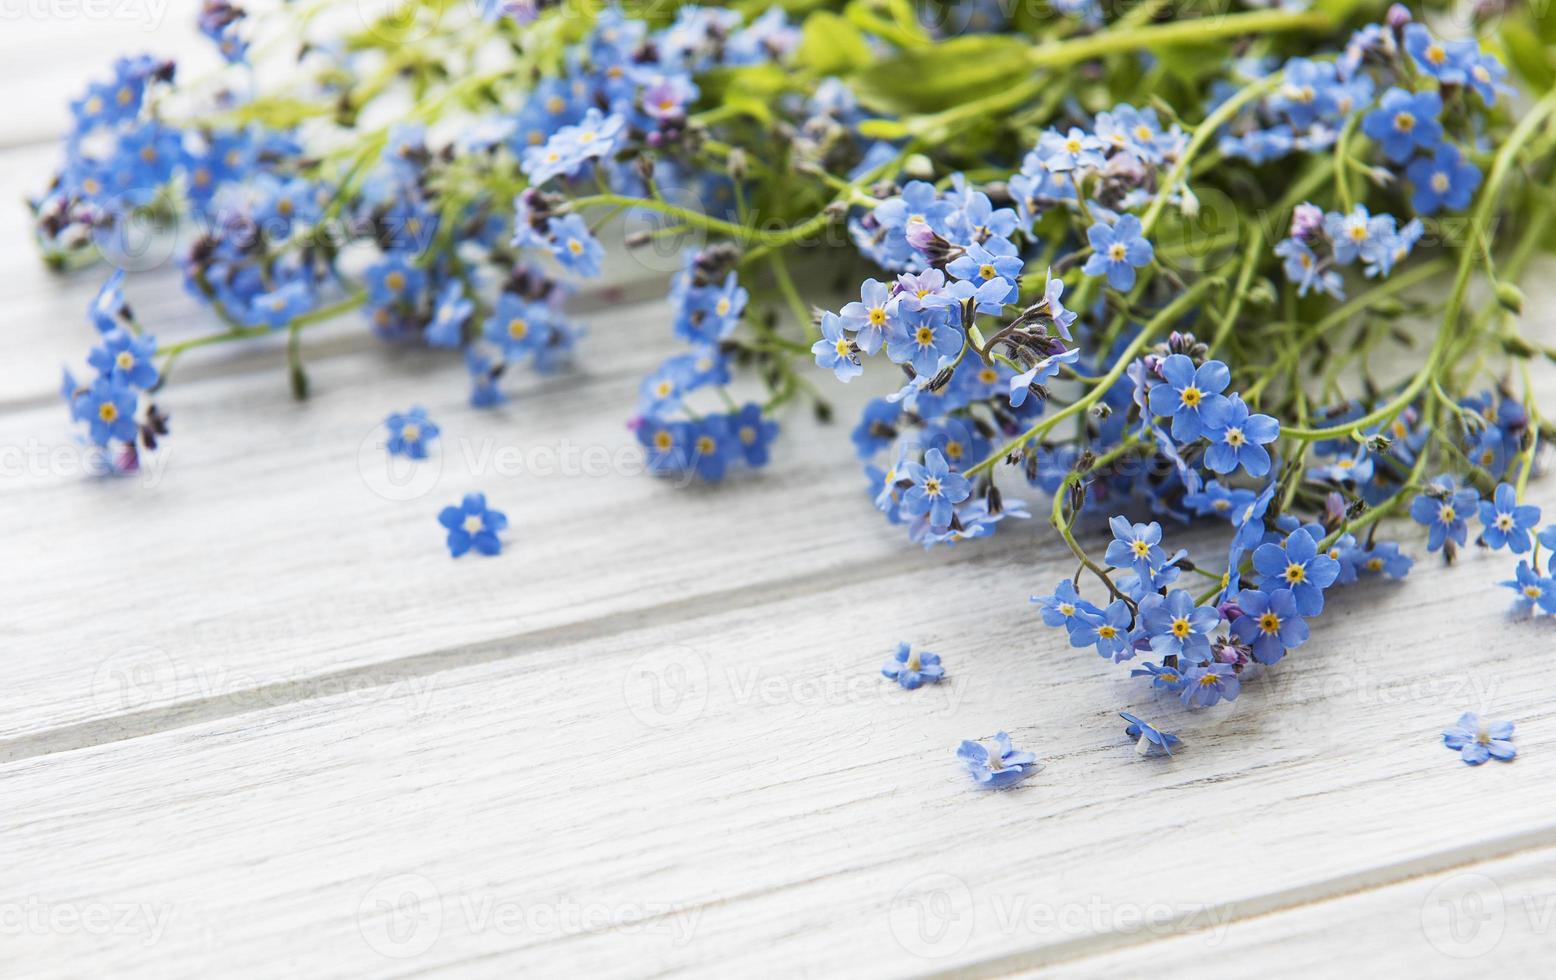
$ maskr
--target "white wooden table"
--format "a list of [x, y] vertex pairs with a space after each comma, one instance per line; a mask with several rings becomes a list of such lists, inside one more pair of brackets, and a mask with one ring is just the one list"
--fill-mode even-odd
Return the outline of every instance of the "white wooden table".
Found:
[[[1188, 716], [1037, 623], [1025, 600], [1070, 570], [1041, 523], [928, 557], [870, 511], [845, 433], [791, 418], [773, 467], [716, 489], [679, 489], [630, 473], [635, 380], [674, 347], [661, 301], [594, 300], [588, 320], [600, 367], [569, 377], [523, 380], [514, 403], [492, 414], [468, 409], [458, 361], [385, 348], [349, 324], [307, 339], [315, 398], [289, 399], [280, 345], [187, 358], [164, 401], [175, 431], [150, 478], [107, 482], [84, 477], [57, 390], [59, 363], [80, 361], [92, 337], [82, 312], [99, 276], [49, 277], [30, 249], [21, 212], [0, 209], [5, 355], [0, 361], [0, 500], [6, 537], [0, 584], [7, 674], [0, 706], [0, 972], [39, 976], [371, 975], [924, 974], [1307, 976], [1393, 969], [1419, 977], [1547, 972], [1556, 946], [1556, 718], [1550, 662], [1556, 623], [1510, 624], [1501, 590], [1510, 562], [1472, 552], [1452, 570], [1424, 558], [1405, 585], [1371, 582], [1336, 592], [1310, 643], [1231, 706]], [[150, 35], [114, 23], [19, 21], [0, 32], [1, 199], [39, 186], [52, 162], [65, 99], [117, 49], [186, 49], [189, 11], [176, 10]], [[442, 461], [429, 485], [384, 492], [370, 444], [385, 413], [423, 403], [444, 428]], [[482, 490], [513, 519], [501, 558], [449, 560], [434, 514], [468, 490]], [[979, 793], [951, 757], [958, 742], [1006, 728], [1047, 767], [1016, 791]], [[1467, 709], [1517, 721], [1518, 761], [1468, 769], [1441, 745], [1437, 733]], [[131, 285], [139, 316], [165, 338], [208, 328], [165, 269]], [[898, 638], [942, 652], [951, 675], [943, 686], [905, 694], [876, 673]], [[1175, 760], [1136, 760], [1117, 710], [1166, 720], [1187, 742]], [[1534, 493], [1556, 515], [1556, 485]]]

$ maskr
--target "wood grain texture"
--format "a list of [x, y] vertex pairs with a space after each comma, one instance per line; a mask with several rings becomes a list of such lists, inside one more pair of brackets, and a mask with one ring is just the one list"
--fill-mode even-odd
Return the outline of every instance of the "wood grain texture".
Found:
[[[624, 260], [607, 289], [581, 297], [595, 368], [559, 378], [520, 378], [514, 402], [495, 414], [468, 409], [458, 360], [382, 345], [350, 321], [307, 334], [312, 400], [290, 400], [276, 343], [188, 358], [164, 398], [176, 432], [145, 479], [88, 479], [56, 393], [59, 363], [79, 361], [92, 336], [81, 314], [101, 275], [47, 276], [27, 245], [24, 216], [0, 208], [7, 346], [0, 364], [0, 492], [8, 681], [0, 691], [0, 969], [8, 975], [283, 976], [560, 973], [730, 975], [851, 974], [1311, 976], [1385, 967], [1426, 976], [1538, 973], [1556, 950], [1556, 820], [1543, 790], [1556, 770], [1556, 708], [1543, 655], [1556, 645], [1556, 623], [1509, 623], [1500, 588], [1511, 562], [1473, 550], [1453, 569], [1423, 559], [1406, 584], [1369, 582], [1335, 592], [1309, 643], [1227, 707], [1189, 715], [1038, 623], [1025, 600], [1073, 569], [1041, 522], [928, 556], [871, 511], [845, 433], [854, 410], [886, 380], [824, 386], [845, 422], [826, 428], [792, 413], [772, 467], [710, 490], [644, 478], [627, 428], [640, 375], [676, 348], [652, 268]], [[0, 34], [0, 55], [33, 60], [1, 85], [67, 93], [126, 38], [82, 32], [66, 60], [58, 24]], [[467, 490], [483, 490], [514, 519], [501, 559], [449, 561], [432, 515]], [[954, 764], [954, 745], [1004, 728], [1041, 757], [1044, 772], [1011, 793], [977, 793]], [[444, 426], [443, 456], [408, 483], [386, 477], [376, 439], [383, 415], [419, 402]], [[13, 199], [46, 179], [58, 117], [26, 110], [1, 129], [0, 192]], [[1436, 736], [1466, 709], [1518, 721], [1519, 761], [1470, 770]], [[165, 266], [130, 287], [140, 317], [166, 338], [211, 328]], [[898, 638], [942, 652], [951, 674], [942, 686], [903, 693], [876, 672]], [[1187, 741], [1178, 758], [1137, 760], [1122, 733], [1121, 708], [1164, 721]], [[1539, 274], [1530, 285], [1532, 320], [1556, 295]], [[1220, 529], [1171, 530], [1175, 544], [1220, 541]], [[173, 10], [158, 38], [176, 46], [189, 12]], [[1536, 482], [1532, 497], [1556, 515], [1556, 485]], [[1538, 365], [1538, 385], [1556, 394], [1554, 372]]]

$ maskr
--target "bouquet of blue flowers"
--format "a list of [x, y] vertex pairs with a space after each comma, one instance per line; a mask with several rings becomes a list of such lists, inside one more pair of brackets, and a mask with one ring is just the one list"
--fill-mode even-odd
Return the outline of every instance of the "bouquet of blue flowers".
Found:
[[[463, 350], [474, 406], [495, 405], [518, 370], [565, 371], [581, 337], [566, 310], [575, 282], [600, 275], [613, 218], [651, 217], [613, 247], [644, 250], [689, 230], [704, 238], [666, 278], [680, 352], [643, 379], [634, 429], [653, 472], [719, 481], [732, 466], [765, 467], [784, 412], [801, 402], [830, 417], [824, 381], [883, 383], [851, 430], [875, 509], [923, 547], [959, 545], [1032, 515], [1022, 495], [1042, 494], [1044, 515], [1075, 556], [1077, 573], [1035, 600], [1045, 623], [1195, 708], [1236, 697], [1243, 677], [1304, 644], [1331, 588], [1371, 575], [1403, 578], [1413, 562], [1399, 543], [1378, 538], [1385, 517], [1409, 515], [1447, 560], [1470, 539], [1517, 557], [1512, 586], [1522, 609], [1556, 613], [1556, 533], [1523, 498], [1549, 436], [1530, 378], [1556, 352], [1521, 333], [1519, 276], [1556, 241], [1556, 56], [1551, 22], [1513, 0], [1487, 0], [1465, 21], [1436, 4], [1142, 2], [1115, 8], [1099, 0], [1022, 4], [858, 0], [690, 5], [424, 0], [347, 29], [325, 26], [325, 4], [290, 3], [264, 21], [223, 0], [205, 0], [199, 22], [228, 64], [222, 74], [186, 84], [169, 61], [128, 57], [80, 97], [59, 176], [32, 204], [43, 252], [61, 268], [93, 262], [139, 221], [174, 218], [200, 230], [179, 256], [185, 287], [211, 309], [212, 332], [163, 344], [128, 309], [115, 271], [90, 312], [100, 334], [87, 381], [67, 374], [63, 391], [72, 416], [127, 469], [169, 433], [160, 403], [175, 361], [196, 348], [286, 334], [294, 391], [307, 394], [298, 334], [357, 310], [385, 340]], [[1162, 522], [1226, 524], [1226, 546], [1196, 560], [1167, 546]], [[728, 389], [737, 374], [761, 379], [766, 398], [741, 404]], [[1089, 551], [1079, 521], [1107, 518], [1112, 541]], [[269, 61], [291, 64], [281, 87], [258, 83]]]

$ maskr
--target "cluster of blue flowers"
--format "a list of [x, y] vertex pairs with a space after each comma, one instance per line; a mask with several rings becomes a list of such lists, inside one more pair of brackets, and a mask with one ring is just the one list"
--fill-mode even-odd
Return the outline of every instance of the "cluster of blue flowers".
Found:
[[[174, 86], [175, 65], [143, 57], [116, 62], [112, 80], [92, 86], [74, 105], [75, 123], [55, 185], [32, 202], [40, 241], [60, 263], [95, 246], [110, 256], [139, 208], [175, 208], [201, 231], [180, 262], [187, 288], [234, 330], [293, 329], [360, 305], [380, 337], [464, 350], [473, 406], [488, 407], [505, 400], [498, 382], [523, 362], [544, 373], [568, 365], [581, 333], [562, 313], [573, 286], [530, 259], [548, 257], [569, 277], [599, 276], [604, 249], [581, 215], [569, 211], [562, 195], [588, 174], [620, 194], [645, 194], [649, 187], [685, 186], [704, 198], [709, 214], [729, 207], [729, 177], [676, 164], [690, 136], [686, 109], [699, 93], [694, 76], [709, 69], [781, 61], [793, 53], [801, 35], [776, 8], [746, 26], [735, 11], [685, 6], [671, 25], [658, 33], [614, 8], [602, 11], [587, 39], [567, 49], [561, 74], [539, 80], [516, 113], [502, 110], [472, 125], [451, 146], [433, 144], [421, 123], [405, 122], [324, 158], [345, 161], [338, 174], [310, 155], [299, 130], [256, 123], [173, 126], [157, 108], [157, 94]], [[86, 403], [73, 383], [67, 395], [73, 411], [115, 416], [90, 427], [93, 439], [133, 442], [134, 385], [110, 380]], [[197, 25], [232, 65], [246, 65], [248, 15], [241, 7], [215, 0], [202, 5]], [[725, 417], [732, 440], [719, 440], [759, 465], [774, 428], [747, 408]], [[530, 179], [508, 214], [492, 195], [450, 191], [516, 169]], [[322, 78], [354, 72], [349, 49], [305, 47], [301, 68], [318, 67]], [[718, 323], [693, 331], [700, 364], [717, 348]], [[491, 4], [488, 15], [523, 21], [535, 15], [533, 5]], [[696, 464], [697, 472], [714, 477], [732, 456], [719, 453]], [[655, 151], [663, 164], [645, 168], [644, 149]], [[698, 289], [686, 290], [685, 302], [701, 301]], [[698, 431], [689, 440], [703, 443], [714, 433]]]
[[[731, 380], [730, 362], [721, 346], [739, 325], [748, 299], [733, 270], [740, 253], [728, 247], [715, 247], [689, 254], [671, 289], [674, 334], [692, 345], [692, 351], [668, 359], [640, 383], [639, 414], [631, 423], [647, 455], [650, 471], [662, 476], [691, 474], [708, 481], [721, 481], [731, 463], [742, 462], [753, 467], [766, 466], [778, 428], [761, 406], [751, 402], [737, 408], [725, 388]], [[709, 387], [717, 389], [730, 409], [725, 412], [693, 413], [684, 401], [692, 392]]]
[[[1521, 615], [1556, 612], [1556, 524], [1538, 531], [1542, 511], [1538, 506], [1520, 503], [1516, 489], [1509, 483], [1499, 483], [1491, 497], [1483, 500], [1473, 487], [1459, 487], [1450, 475], [1441, 475], [1413, 500], [1409, 513], [1415, 521], [1428, 529], [1428, 548], [1433, 551], [1443, 550], [1448, 558], [1467, 542], [1469, 521], [1476, 518], [1483, 527], [1477, 543], [1492, 550], [1506, 550], [1517, 556], [1530, 554], [1516, 565], [1514, 578], [1500, 583], [1515, 592], [1514, 613]], [[1546, 552], [1546, 566], [1541, 571], [1542, 547]]]
[[1326, 212], [1312, 204], [1304, 203], [1295, 209], [1289, 235], [1274, 246], [1275, 254], [1282, 258], [1286, 278], [1297, 286], [1299, 297], [1315, 289], [1337, 299], [1345, 298], [1344, 280], [1338, 269], [1360, 262], [1367, 277], [1386, 277], [1396, 265], [1408, 257], [1425, 230], [1423, 223], [1415, 218], [1400, 228], [1392, 215], [1371, 215], [1364, 205], [1357, 204], [1350, 213]]
[[[1260, 163], [1296, 152], [1344, 151], [1339, 137], [1357, 122], [1383, 159], [1372, 179], [1391, 180], [1390, 168], [1406, 177], [1412, 188], [1411, 205], [1419, 216], [1466, 210], [1483, 177], [1466, 155], [1481, 142], [1480, 123], [1504, 90], [1505, 67], [1474, 40], [1440, 42], [1403, 7], [1393, 7], [1387, 25], [1368, 25], [1354, 34], [1342, 57], [1331, 63], [1295, 57], [1281, 66], [1281, 85], [1219, 139], [1223, 154]], [[1301, 296], [1315, 288], [1340, 299], [1345, 294], [1338, 269], [1360, 259], [1368, 276], [1386, 276], [1409, 252], [1425, 231], [1418, 218], [1401, 225], [1391, 214], [1372, 215], [1360, 204], [1344, 215], [1304, 205], [1295, 216], [1290, 235], [1275, 247]], [[1342, 176], [1350, 160], [1335, 163]], [[1461, 142], [1449, 140], [1450, 124]], [[1261, 66], [1252, 65], [1249, 71], [1258, 78]]]
[[99, 332], [99, 344], [91, 349], [87, 361], [96, 374], [89, 382], [79, 381], [67, 367], [63, 372], [60, 392], [74, 420], [82, 425], [90, 442], [112, 453], [107, 462], [119, 473], [138, 469], [140, 451], [156, 449], [160, 439], [168, 434], [168, 419], [148, 399], [142, 412], [140, 399], [157, 388], [161, 378], [155, 363], [157, 339], [142, 332], [122, 294], [123, 272], [113, 274], [99, 291], [89, 310], [89, 317]]
[[[1089, 221], [1082, 274], [1119, 291], [1130, 291], [1155, 252], [1136, 213], [1154, 199], [1163, 171], [1182, 154], [1188, 138], [1178, 126], [1163, 127], [1154, 109], [1123, 104], [1096, 116], [1089, 127], [1046, 130], [1004, 187], [1012, 206], [998, 207], [989, 193], [954, 173], [945, 189], [915, 180], [850, 219], [849, 229], [859, 251], [897, 277], [891, 281], [865, 280], [858, 301], [822, 315], [812, 352], [817, 363], [845, 382], [862, 373], [864, 359], [881, 352], [911, 377], [896, 395], [870, 402], [853, 437], [863, 459], [887, 453], [890, 465], [866, 468], [878, 507], [894, 522], [908, 522], [912, 539], [928, 546], [986, 536], [1006, 516], [1028, 516], [1019, 501], [1003, 499], [989, 482], [980, 494], [957, 474], [983, 461], [994, 440], [1025, 430], [1045, 410], [1049, 383], [1067, 371], [1083, 375], [1089, 368], [1071, 330], [1079, 314], [1064, 307], [1065, 281], [1049, 272], [1041, 279], [1041, 291], [1026, 295], [1023, 272], [1040, 248], [1035, 225], [1054, 209], [1082, 208]], [[1028, 482], [1051, 492], [1063, 478], [1077, 454], [1063, 447], [1028, 454]], [[1103, 399], [1110, 408], [1128, 409], [1134, 382], [1122, 379]], [[1122, 414], [1100, 422], [1102, 445], [1123, 437], [1127, 422]], [[1097, 186], [1086, 202], [1078, 191], [1088, 180]]]

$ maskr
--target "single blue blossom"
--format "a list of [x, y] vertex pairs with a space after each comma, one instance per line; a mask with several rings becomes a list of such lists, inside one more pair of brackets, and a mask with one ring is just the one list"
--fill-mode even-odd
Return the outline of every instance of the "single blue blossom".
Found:
[[115, 330], [104, 335], [101, 346], [92, 349], [88, 358], [89, 364], [101, 374], [143, 390], [148, 390], [157, 383], [159, 375], [154, 362], [157, 344], [154, 337], [136, 336], [124, 330]]
[[597, 277], [600, 273], [605, 250], [578, 214], [569, 214], [559, 217], [553, 217], [548, 224], [551, 252], [565, 269], [586, 278]]
[[1189, 593], [1181, 588], [1169, 593], [1162, 602], [1141, 605], [1143, 625], [1150, 635], [1151, 649], [1160, 656], [1177, 656], [1195, 660], [1207, 659], [1209, 655], [1209, 637], [1221, 621], [1220, 612], [1212, 607], [1198, 607]]
[[1040, 596], [1032, 596], [1030, 601], [1039, 605], [1041, 615], [1045, 624], [1051, 627], [1066, 627], [1072, 629], [1077, 617], [1082, 614], [1100, 615], [1102, 611], [1097, 607], [1080, 596], [1072, 580], [1063, 579], [1052, 594]]
[[1309, 631], [1298, 610], [1293, 593], [1287, 589], [1278, 589], [1272, 592], [1244, 589], [1238, 595], [1236, 605], [1242, 614], [1231, 625], [1231, 634], [1251, 648], [1253, 659], [1262, 664], [1273, 664], [1282, 658], [1286, 650], [1299, 646], [1308, 639]]
[[942, 361], [957, 356], [965, 342], [963, 332], [952, 324], [942, 309], [923, 309], [915, 311], [904, 311], [900, 320], [886, 339], [888, 357], [895, 363], [908, 363], [919, 376], [931, 377], [938, 372]]
[[1110, 286], [1117, 290], [1126, 291], [1132, 288], [1136, 280], [1136, 269], [1147, 265], [1154, 259], [1154, 250], [1150, 242], [1143, 237], [1141, 221], [1133, 214], [1124, 214], [1111, 227], [1100, 222], [1088, 228], [1088, 238], [1092, 251], [1083, 268], [1085, 274], [1094, 276], [1105, 275]]
[[1130, 632], [1131, 613], [1127, 604], [1121, 599], [1116, 599], [1098, 614], [1082, 611], [1070, 618], [1070, 642], [1073, 647], [1095, 646], [1099, 656], [1112, 658], [1118, 661], [1134, 656]]
[[904, 468], [904, 476], [913, 484], [903, 497], [902, 511], [909, 516], [928, 515], [931, 528], [940, 529], [950, 526], [954, 505], [966, 499], [972, 493], [969, 481], [959, 474], [952, 472], [942, 453], [934, 448], [926, 453], [924, 463], [908, 462]]
[[1393, 542], [1380, 542], [1370, 548], [1362, 551], [1355, 560], [1355, 565], [1359, 573], [1374, 574], [1383, 574], [1395, 579], [1404, 578], [1413, 566], [1413, 559], [1401, 553], [1397, 544]]
[[1110, 518], [1109, 525], [1114, 537], [1108, 546], [1104, 558], [1107, 563], [1116, 568], [1134, 568], [1138, 573], [1148, 575], [1152, 569], [1161, 567], [1165, 563], [1166, 555], [1160, 544], [1162, 537], [1162, 528], [1158, 522], [1132, 524], [1121, 515]]
[[1205, 429], [1204, 434], [1210, 443], [1204, 458], [1206, 468], [1218, 474], [1232, 473], [1240, 466], [1252, 477], [1264, 477], [1270, 470], [1270, 456], [1263, 446], [1274, 441], [1279, 437], [1280, 425], [1271, 415], [1251, 414], [1239, 395], [1234, 394], [1227, 399], [1227, 408], [1220, 425]]
[[1299, 528], [1290, 533], [1283, 544], [1262, 544], [1253, 552], [1253, 566], [1263, 577], [1260, 588], [1268, 594], [1281, 590], [1291, 590], [1298, 612], [1304, 616], [1316, 616], [1322, 612], [1324, 604], [1323, 590], [1334, 584], [1340, 569], [1337, 560], [1317, 552], [1317, 541], [1307, 529]]
[[1240, 692], [1240, 681], [1232, 665], [1218, 662], [1195, 665], [1186, 672], [1180, 694], [1180, 699], [1185, 706], [1193, 708], [1209, 707], [1222, 700], [1234, 701]]
[[1213, 431], [1220, 429], [1230, 417], [1230, 400], [1221, 394], [1230, 382], [1230, 371], [1223, 362], [1210, 360], [1196, 368], [1190, 358], [1182, 354], [1171, 354], [1161, 362], [1160, 370], [1166, 381], [1151, 388], [1148, 398], [1148, 408], [1154, 415], [1170, 417], [1172, 421], [1171, 431], [1174, 441], [1185, 443], [1195, 440], [1207, 429]]
[[1457, 490], [1452, 476], [1444, 475], [1437, 478], [1429, 491], [1414, 498], [1409, 512], [1416, 522], [1429, 528], [1428, 550], [1435, 551], [1442, 549], [1449, 539], [1461, 546], [1465, 544], [1467, 536], [1467, 518], [1476, 513], [1480, 501], [1478, 493], [1470, 488]]
[[840, 316], [843, 327], [854, 332], [854, 343], [867, 355], [875, 354], [900, 322], [898, 298], [892, 295], [888, 285], [872, 278], [866, 280], [861, 287], [861, 300], [849, 303], [842, 308]]
[[937, 683], [946, 675], [939, 655], [928, 652], [921, 653], [912, 649], [910, 643], [900, 642], [891, 658], [881, 669], [883, 675], [898, 682], [905, 689], [914, 690], [926, 682]]
[[818, 367], [831, 370], [839, 380], [846, 382], [863, 373], [859, 347], [845, 334], [842, 319], [836, 314], [829, 311], [823, 314], [819, 325], [822, 337], [814, 342], [811, 349]]
[[1450, 211], [1462, 211], [1467, 208], [1482, 179], [1481, 171], [1471, 163], [1465, 161], [1459, 149], [1450, 143], [1438, 145], [1434, 157], [1418, 157], [1407, 168], [1406, 175], [1414, 187], [1412, 205], [1419, 214], [1432, 215], [1445, 208]]
[[107, 446], [111, 439], [134, 445], [138, 433], [138, 427], [134, 418], [138, 399], [134, 390], [124, 381], [108, 376], [100, 376], [86, 389], [75, 395], [73, 403], [73, 413], [75, 417], [88, 423], [91, 440], [99, 446]]
[[1446, 747], [1460, 752], [1461, 760], [1467, 764], [1477, 766], [1492, 758], [1502, 761], [1511, 761], [1516, 757], [1517, 749], [1512, 743], [1515, 725], [1511, 722], [1482, 722], [1476, 713], [1466, 711], [1454, 725], [1443, 732], [1443, 741]]
[[1531, 615], [1537, 608], [1548, 613], [1556, 613], [1556, 582], [1547, 576], [1542, 576], [1525, 560], [1518, 563], [1513, 580], [1502, 581], [1501, 585], [1515, 591], [1516, 597], [1513, 610], [1516, 615]]
[[386, 448], [390, 454], [415, 459], [427, 458], [429, 443], [439, 435], [439, 427], [430, 420], [425, 409], [420, 406], [415, 406], [405, 413], [392, 413], [385, 421], [390, 433]]
[[501, 542], [497, 534], [508, 526], [505, 513], [488, 508], [484, 494], [474, 493], [465, 496], [461, 505], [445, 507], [438, 515], [439, 522], [447, 531], [447, 543], [451, 556], [458, 558], [473, 548], [479, 553], [490, 556], [500, 554]]
[[1142, 664], [1140, 668], [1131, 669], [1130, 676], [1148, 676], [1152, 678], [1152, 687], [1160, 689], [1164, 689], [1174, 693], [1181, 692], [1186, 682], [1184, 672], [1176, 667], [1165, 666], [1147, 662]]
[[1160, 730], [1132, 714], [1125, 712], [1118, 713], [1128, 723], [1125, 730], [1126, 736], [1136, 740], [1136, 754], [1142, 758], [1156, 750], [1171, 756], [1173, 747], [1182, 741], [1176, 734]]
[[1002, 730], [995, 735], [995, 747], [991, 749], [975, 741], [963, 740], [956, 754], [962, 760], [977, 783], [986, 788], [999, 788], [1013, 785], [1038, 771], [1035, 755], [1029, 752], [1015, 750], [1007, 733]]
[[1437, 91], [1412, 93], [1396, 86], [1385, 92], [1377, 107], [1362, 120], [1362, 131], [1379, 144], [1386, 157], [1394, 163], [1405, 163], [1418, 148], [1432, 154], [1442, 139], [1443, 129], [1438, 117], [1442, 110], [1442, 99]]
[[1482, 500], [1479, 504], [1479, 518], [1485, 529], [1482, 534], [1482, 540], [1493, 549], [1507, 548], [1516, 555], [1530, 550], [1530, 535], [1540, 520], [1541, 510], [1537, 505], [1519, 505], [1514, 487], [1505, 482], [1498, 485], [1491, 500]]

